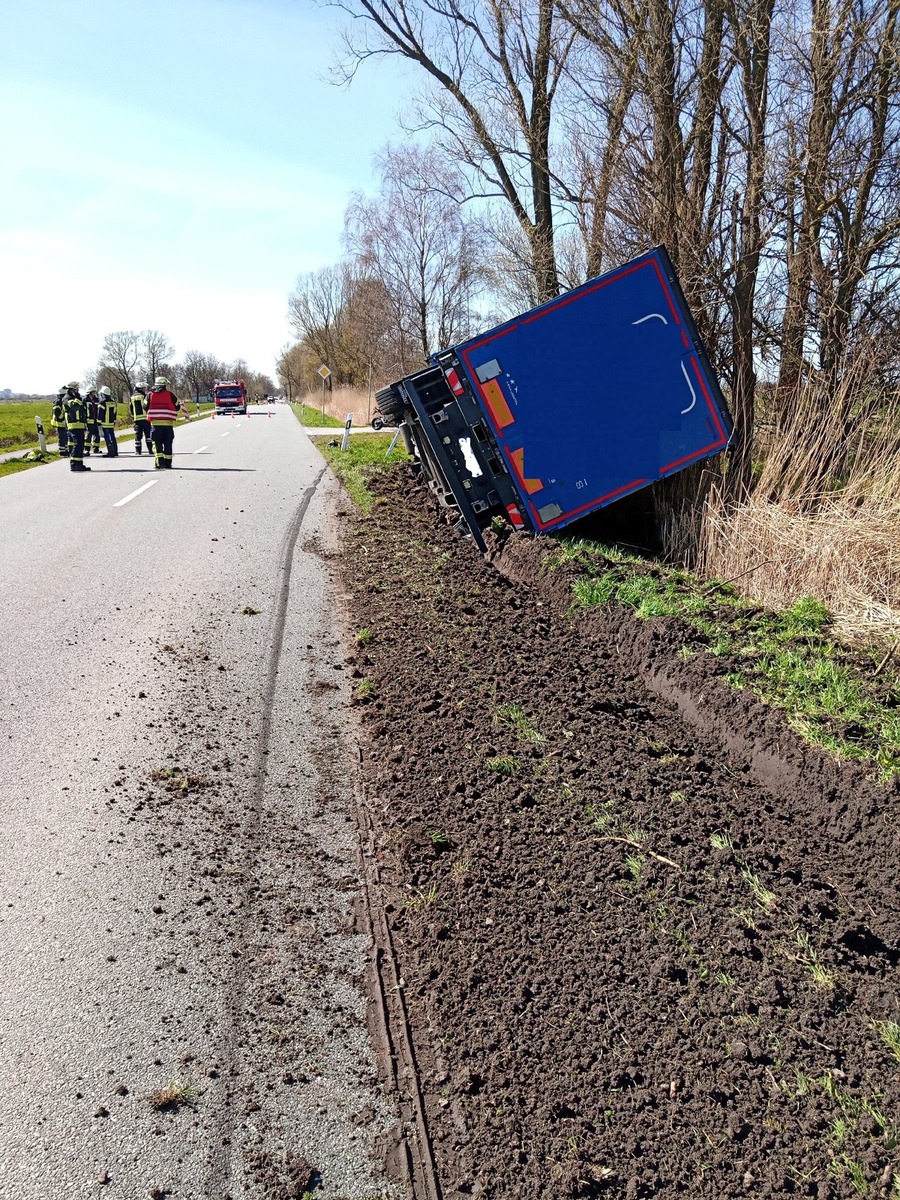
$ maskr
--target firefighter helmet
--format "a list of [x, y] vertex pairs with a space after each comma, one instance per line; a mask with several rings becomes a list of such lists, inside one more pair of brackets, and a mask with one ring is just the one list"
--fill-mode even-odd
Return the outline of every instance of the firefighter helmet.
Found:
[[111, 390], [108, 386], [104, 385], [99, 390], [100, 394], [106, 396], [111, 397]]
[[154, 386], [157, 388], [166, 388], [168, 385], [168, 380], [166, 377], [160, 376], [156, 378]]

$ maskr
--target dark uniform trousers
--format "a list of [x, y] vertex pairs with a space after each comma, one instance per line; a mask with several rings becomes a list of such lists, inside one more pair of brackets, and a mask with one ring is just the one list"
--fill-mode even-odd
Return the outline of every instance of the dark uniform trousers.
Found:
[[152, 432], [157, 467], [166, 468], [172, 468], [174, 433], [174, 427], [169, 425], [154, 425]]
[[135, 450], [137, 454], [141, 454], [142, 450], [142, 439], [146, 444], [147, 452], [152, 453], [152, 433], [150, 423], [146, 418], [140, 418], [135, 420], [134, 426], [135, 436]]
[[99, 425], [105, 442], [107, 457], [118, 457], [118, 448], [115, 430], [115, 424], [117, 416], [117, 405], [114, 399], [101, 394], [97, 412]]
[[69, 437], [62, 397], [58, 397], [53, 403], [52, 414], [52, 422], [56, 429], [60, 457], [68, 457]]
[[70, 451], [69, 455], [71, 464], [77, 466], [82, 464], [85, 450], [85, 429], [67, 429]]

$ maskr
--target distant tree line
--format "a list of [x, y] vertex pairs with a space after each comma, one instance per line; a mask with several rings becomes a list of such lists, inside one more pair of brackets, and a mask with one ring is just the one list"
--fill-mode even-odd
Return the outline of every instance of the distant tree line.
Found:
[[97, 387], [108, 385], [117, 398], [124, 399], [131, 395], [138, 383], [152, 384], [155, 378], [165, 376], [177, 394], [186, 399], [210, 396], [216, 379], [243, 379], [251, 396], [274, 395], [277, 387], [269, 376], [251, 370], [242, 358], [228, 364], [211, 355], [194, 350], [188, 350], [178, 362], [175, 349], [165, 334], [156, 330], [130, 331], [115, 331], [106, 335], [96, 369], [88, 373], [87, 385]]
[[411, 122], [418, 139], [383, 153], [376, 197], [354, 196], [345, 215], [346, 256], [338, 265], [299, 277], [289, 307], [297, 342], [285, 351], [278, 369], [286, 387], [309, 386], [320, 361], [332, 368], [334, 382], [361, 384], [372, 372], [382, 382], [487, 321], [543, 301], [657, 244], [667, 245], [733, 409], [737, 428], [727, 477], [735, 495], [748, 486], [757, 404], [777, 423], [790, 419], [801, 390], [816, 389], [823, 410], [842, 399], [849, 431], [863, 390], [897, 383], [900, 368], [900, 0], [508, 0], [338, 0], [351, 19], [344, 36], [343, 75], [348, 81], [370, 57], [401, 56], [420, 70], [423, 85]]

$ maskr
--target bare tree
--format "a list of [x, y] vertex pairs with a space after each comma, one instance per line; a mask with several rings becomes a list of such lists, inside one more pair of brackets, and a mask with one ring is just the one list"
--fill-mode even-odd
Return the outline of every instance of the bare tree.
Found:
[[132, 331], [116, 331], [105, 336], [98, 369], [106, 368], [119, 385], [124, 388], [129, 396], [133, 391], [137, 377], [136, 373], [140, 360], [140, 335]]
[[299, 341], [304, 343], [322, 365], [328, 366], [332, 373], [329, 383], [339, 385], [357, 382], [361, 368], [361, 354], [353, 344], [349, 323], [350, 303], [355, 282], [352, 269], [347, 263], [300, 275], [289, 301], [289, 320]]
[[359, 271], [378, 280], [393, 304], [399, 333], [417, 346], [419, 358], [426, 361], [432, 352], [471, 335], [473, 308], [477, 287], [481, 249], [478, 228], [463, 217], [458, 199], [462, 181], [436, 148], [389, 147], [380, 158], [380, 191], [377, 200], [355, 195], [345, 215], [345, 241], [355, 257]]
[[749, 487], [757, 376], [754, 358], [756, 289], [765, 237], [763, 228], [764, 186], [767, 163], [767, 142], [770, 56], [774, 0], [729, 0], [729, 12], [734, 38], [734, 56], [740, 74], [742, 108], [735, 132], [742, 160], [741, 192], [733, 194], [732, 246], [733, 284], [731, 291], [732, 330], [731, 400], [735, 424], [727, 482], [732, 496], [741, 497]]
[[335, 0], [335, 4], [356, 19], [345, 40], [348, 57], [344, 78], [351, 78], [358, 65], [371, 56], [398, 54], [420, 66], [432, 85], [422, 119], [438, 131], [438, 139], [453, 159], [469, 166], [478, 182], [476, 193], [499, 197], [509, 206], [529, 245], [536, 292], [540, 301], [552, 298], [559, 290], [554, 238], [554, 186], [551, 145], [553, 106], [575, 35], [559, 17], [556, 0]]
[[789, 411], [814, 354], [826, 377], [823, 395], [835, 391], [856, 323], [872, 332], [885, 297], [896, 289], [896, 245], [900, 229], [900, 191], [897, 184], [900, 161], [900, 60], [897, 49], [899, 0], [811, 0], [811, 24], [793, 48], [797, 85], [787, 97], [791, 117], [785, 138], [785, 248], [787, 295], [782, 326], [779, 389], [783, 410]]
[[287, 395], [288, 402], [292, 402], [300, 396], [304, 379], [304, 354], [301, 345], [296, 344], [284, 346], [277, 362], [278, 377]]
[[389, 291], [383, 280], [360, 265], [359, 274], [352, 291], [348, 312], [348, 336], [358, 351], [365, 365], [367, 387], [397, 379], [419, 364], [415, 348], [415, 341], [408, 336], [396, 299]]
[[227, 369], [215, 356], [190, 349], [185, 355], [181, 368], [182, 384], [198, 402], [201, 396], [212, 395], [213, 385], [216, 379], [225, 377]]
[[166, 375], [170, 369], [169, 365], [175, 353], [175, 349], [166, 335], [157, 330], [142, 330], [138, 336], [139, 340], [141, 360], [145, 376], [151, 382], [160, 375]]

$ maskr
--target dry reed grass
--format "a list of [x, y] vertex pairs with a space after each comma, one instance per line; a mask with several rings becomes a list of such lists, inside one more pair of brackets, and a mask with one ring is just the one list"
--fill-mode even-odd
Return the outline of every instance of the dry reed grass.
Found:
[[[368, 424], [371, 414], [375, 407], [374, 386], [370, 397], [365, 389], [337, 388], [325, 392], [325, 414], [344, 422], [348, 413], [352, 413], [354, 425]], [[322, 401], [321, 389], [302, 395], [295, 396], [295, 400], [304, 403], [310, 407], [321, 411]]]
[[704, 576], [732, 579], [741, 591], [774, 608], [785, 608], [805, 594], [820, 599], [833, 614], [838, 635], [855, 642], [895, 643], [900, 637], [900, 404], [896, 395], [881, 394], [866, 385], [863, 366], [847, 373], [841, 391], [825, 404], [813, 383], [805, 388], [790, 419], [773, 426], [763, 447], [764, 458], [750, 497], [735, 508], [727, 508], [717, 490], [709, 494], [704, 511], [699, 570]]

